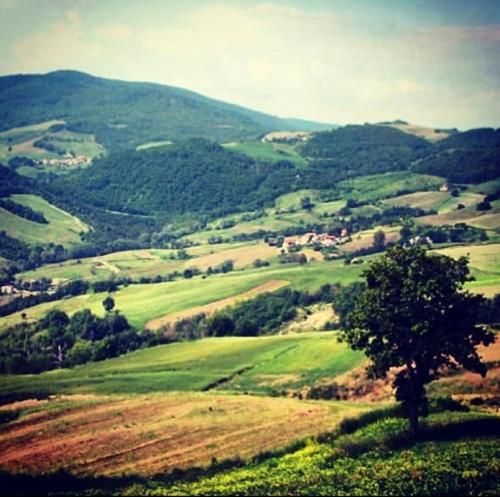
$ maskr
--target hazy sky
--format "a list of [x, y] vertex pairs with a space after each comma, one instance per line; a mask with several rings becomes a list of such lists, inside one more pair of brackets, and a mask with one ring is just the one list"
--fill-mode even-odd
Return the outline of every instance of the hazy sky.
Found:
[[187, 88], [210, 96], [281, 116], [290, 116], [335, 123], [369, 122], [399, 118], [426, 125], [466, 128], [481, 126], [500, 126], [500, 0], [296, 0], [251, 1], [171, 0], [0, 0], [0, 74], [41, 73], [59, 69], [75, 69], [106, 77], [157, 82]]

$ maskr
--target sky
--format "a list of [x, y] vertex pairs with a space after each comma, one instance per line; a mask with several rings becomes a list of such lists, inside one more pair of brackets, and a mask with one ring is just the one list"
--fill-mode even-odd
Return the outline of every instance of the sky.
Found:
[[44, 73], [60, 69], [75, 69], [99, 76], [134, 81], [148, 81], [186, 88], [208, 96], [283, 117], [295, 117], [337, 124], [360, 123], [399, 119], [423, 125], [464, 129], [483, 126], [500, 127], [500, 0], [273, 0], [269, 1], [229, 0], [0, 0], [0, 75], [23, 73]]

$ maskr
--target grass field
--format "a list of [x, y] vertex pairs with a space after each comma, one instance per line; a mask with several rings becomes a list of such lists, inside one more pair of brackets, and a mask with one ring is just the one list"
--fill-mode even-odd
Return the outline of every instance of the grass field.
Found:
[[285, 144], [256, 141], [254, 142], [237, 142], [224, 144], [224, 146], [230, 150], [242, 153], [258, 160], [270, 162], [274, 162], [286, 160], [296, 164], [304, 166], [307, 165], [307, 161], [299, 154], [293, 146]]
[[435, 176], [416, 174], [405, 171], [401, 172], [395, 172], [366, 176], [356, 178], [339, 182], [339, 189], [345, 190], [347, 196], [356, 200], [371, 201], [398, 195], [399, 193], [404, 191], [405, 193], [426, 190], [437, 190], [444, 183], [445, 179]]
[[437, 142], [450, 136], [450, 133], [445, 131], [439, 132], [435, 129], [408, 123], [409, 124], [392, 124], [388, 126], [401, 130], [405, 132], [425, 139], [433, 142]]
[[180, 342], [137, 351], [117, 358], [76, 367], [69, 370], [56, 370], [36, 375], [0, 376], [0, 396], [12, 392], [40, 392], [74, 394], [122, 394], [179, 391], [201, 391], [212, 389], [234, 392], [275, 393], [288, 389], [296, 390], [321, 379], [331, 378], [357, 367], [363, 360], [363, 353], [351, 351], [346, 345], [338, 343], [334, 332], [315, 332], [254, 338], [243, 337], [209, 338], [196, 341]]
[[447, 224], [452, 225], [460, 223], [465, 223], [469, 225], [488, 230], [496, 231], [500, 230], [500, 206], [493, 206], [491, 210], [485, 211], [478, 211], [473, 205], [460, 210], [451, 210], [432, 215], [416, 218], [416, 221], [421, 224], [425, 224], [437, 226], [445, 225]]
[[122, 251], [96, 257], [65, 261], [60, 263], [46, 265], [31, 271], [20, 273], [20, 278], [37, 278], [44, 277], [59, 280], [86, 279], [91, 281], [107, 279], [114, 275], [126, 276], [136, 279], [146, 276], [166, 275], [174, 271], [180, 271], [189, 267], [195, 267], [201, 270], [205, 270], [210, 266], [215, 267], [228, 259], [232, 260], [236, 269], [240, 269], [251, 265], [256, 259], [267, 260], [276, 258], [278, 252], [276, 248], [270, 247], [262, 241], [243, 242], [227, 244], [205, 244], [188, 248], [186, 252], [191, 258], [184, 260], [175, 259], [176, 250], [168, 249], [150, 249]]
[[[5, 162], [19, 153], [24, 153], [28, 155], [32, 152], [42, 154], [44, 151], [40, 149], [34, 149], [32, 143], [35, 139], [41, 136], [52, 126], [59, 124], [64, 124], [64, 121], [58, 120], [52, 120], [28, 126], [14, 128], [0, 132], [0, 160]], [[53, 154], [49, 154], [47, 151], [48, 156], [56, 156]], [[13, 148], [9, 152], [9, 146]]]
[[146, 325], [147, 329], [155, 330], [160, 328], [165, 325], [170, 324], [182, 319], [202, 313], [206, 315], [209, 315], [226, 307], [232, 305], [248, 300], [262, 293], [271, 292], [288, 285], [288, 281], [278, 280], [270, 280], [243, 293], [207, 304], [190, 308], [179, 312], [167, 314], [166, 316], [151, 320]]
[[165, 141], [155, 141], [142, 144], [137, 146], [136, 149], [138, 151], [142, 150], [146, 150], [152, 148], [165, 146], [174, 144], [172, 143], [174, 142], [167, 140], [163, 140]]
[[[272, 280], [281, 280], [289, 282], [292, 287], [305, 290], [314, 290], [327, 283], [349, 283], [358, 278], [362, 270], [359, 266], [346, 266], [338, 260], [333, 262], [311, 262], [305, 267], [294, 265], [274, 265], [262, 268], [211, 276], [205, 279], [199, 277], [155, 284], [132, 285], [122, 288], [113, 295], [117, 308], [128, 318], [132, 325], [141, 328], [150, 320], [235, 296]], [[59, 301], [46, 303], [31, 307], [24, 310], [27, 320], [39, 319], [52, 308], [58, 308], [70, 314], [86, 307], [98, 314], [104, 314], [101, 303], [106, 294], [99, 294], [88, 294]], [[21, 311], [8, 316], [0, 318], [0, 331], [22, 321]]]
[[484, 244], [480, 245], [475, 245], [455, 246], [437, 250], [437, 252], [451, 257], [456, 258], [463, 256], [468, 256], [470, 261], [470, 266], [481, 271], [500, 274], [500, 244]]
[[48, 141], [59, 149], [64, 151], [64, 153], [69, 153], [75, 156], [83, 155], [92, 159], [104, 155], [106, 151], [105, 147], [96, 142], [93, 134], [84, 133], [80, 133], [64, 130], [46, 135]]
[[25, 415], [0, 431], [0, 469], [37, 474], [63, 469], [78, 475], [95, 475], [118, 476], [125, 474], [148, 476], [171, 471], [175, 468], [207, 466], [215, 459], [220, 460], [238, 457], [247, 459], [264, 451], [280, 448], [305, 437], [334, 429], [343, 418], [363, 412], [368, 406], [335, 402], [305, 402], [292, 399], [186, 393], [179, 394], [118, 397], [92, 396], [63, 397], [45, 402], [34, 403]]
[[62, 210], [52, 205], [42, 198], [36, 195], [19, 194], [15, 195], [11, 195], [10, 199], [20, 204], [30, 207], [34, 210], [43, 214], [47, 220], [49, 224], [39, 224], [20, 217], [0, 208], [0, 230], [6, 232], [9, 236], [20, 239], [28, 243], [37, 243], [42, 244], [51, 243], [66, 245], [66, 246], [79, 243], [80, 239], [79, 233], [88, 231], [89, 227], [77, 218]]
[[387, 205], [402, 206], [408, 206], [414, 208], [418, 208], [430, 210], [431, 209], [439, 210], [441, 206], [448, 202], [452, 198], [453, 198], [449, 192], [433, 191], [428, 191], [424, 192], [416, 192], [391, 198], [384, 201]]
[[[193, 309], [240, 295], [258, 286], [274, 280], [288, 282], [290, 287], [305, 290], [314, 290], [327, 283], [336, 283], [347, 284], [357, 280], [371, 258], [367, 256], [365, 265], [344, 265], [344, 261], [313, 261], [304, 266], [275, 264], [267, 267], [211, 276], [205, 279], [199, 277], [155, 284], [133, 285], [120, 289], [113, 295], [117, 307], [135, 327], [141, 328], [149, 321], [159, 318], [171, 319], [173, 315], [184, 312], [191, 313]], [[465, 285], [472, 290], [490, 296], [500, 292], [500, 276], [498, 250], [499, 244], [453, 247], [442, 251], [452, 256], [471, 254], [471, 271], [476, 280]], [[82, 308], [87, 307], [99, 314], [104, 313], [101, 303], [106, 294], [87, 294], [80, 296], [38, 305], [24, 310], [28, 320], [39, 319], [50, 309], [58, 308], [71, 314]], [[369, 230], [360, 238], [339, 247], [353, 250], [372, 243], [373, 232]], [[21, 311], [7, 316], [0, 318], [0, 331], [22, 321]], [[398, 233], [396, 228], [386, 229], [387, 238], [395, 237]], [[109, 258], [109, 265], [119, 264], [114, 258], [117, 254], [111, 254], [103, 258]], [[58, 273], [38, 271], [35, 275], [53, 277]], [[137, 251], [122, 253], [121, 257], [138, 256]], [[82, 266], [87, 271], [86, 262], [69, 266], [68, 270]], [[155, 257], [161, 252], [152, 250], [148, 253]], [[112, 274], [113, 270], [106, 266], [102, 270]], [[192, 265], [195, 258], [181, 263]], [[208, 247], [196, 247], [200, 253]], [[220, 257], [221, 261], [226, 259], [225, 255]], [[52, 267], [54, 272], [58, 267]], [[155, 269], [152, 265], [149, 270]]]
[[[431, 415], [425, 423], [429, 435], [421, 443], [413, 444], [403, 435], [407, 429], [407, 421], [392, 417], [369, 424], [352, 433], [327, 441], [314, 440], [294, 451], [241, 467], [222, 470], [195, 480], [171, 483], [158, 481], [146, 485], [138, 483], [123, 492], [127, 495], [139, 495], [141, 490], [149, 495], [377, 495], [385, 496], [404, 495], [495, 495], [499, 492], [498, 461], [499, 439], [495, 434], [498, 424], [493, 417], [475, 413], [443, 412]], [[467, 427], [475, 427], [484, 437], [467, 434]], [[449, 441], [441, 441], [440, 436], [448, 430], [451, 434]]]
[[379, 226], [379, 227], [359, 232], [352, 235], [352, 241], [339, 245], [339, 249], [346, 252], [356, 251], [362, 249], [370, 247], [373, 245], [374, 233], [380, 230], [384, 232], [386, 237], [385, 239], [386, 243], [395, 242], [401, 237], [399, 233], [401, 228], [400, 226]]
[[[64, 124], [65, 122], [61, 120], [53, 120], [29, 126], [15, 128], [0, 132], [0, 160], [7, 161], [16, 156], [21, 156], [37, 160], [57, 158], [61, 158], [65, 153], [70, 153], [75, 156], [82, 155], [93, 158], [103, 155], [106, 151], [104, 147], [96, 142], [94, 135], [65, 130], [50, 132], [49, 128], [58, 124]], [[45, 150], [34, 145], [35, 141], [43, 137], [53, 145], [58, 148], [57, 152]], [[53, 171], [60, 172], [59, 168], [52, 168]], [[52, 170], [50, 168], [42, 168]], [[31, 171], [27, 175], [32, 174]]]

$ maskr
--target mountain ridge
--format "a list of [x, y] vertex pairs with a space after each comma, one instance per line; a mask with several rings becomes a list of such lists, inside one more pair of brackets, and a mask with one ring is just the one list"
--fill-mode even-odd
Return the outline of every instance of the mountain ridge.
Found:
[[129, 149], [148, 141], [163, 140], [175, 140], [188, 137], [198, 137], [221, 141], [240, 139], [255, 139], [269, 131], [292, 130], [307, 126], [323, 130], [328, 124], [282, 118], [216, 99], [179, 87], [148, 82], [133, 82], [97, 77], [84, 72], [69, 70], [60, 70], [42, 74], [19, 74], [0, 77], [0, 131], [56, 118], [66, 120], [69, 128], [75, 131], [95, 133], [97, 140], [110, 150]]

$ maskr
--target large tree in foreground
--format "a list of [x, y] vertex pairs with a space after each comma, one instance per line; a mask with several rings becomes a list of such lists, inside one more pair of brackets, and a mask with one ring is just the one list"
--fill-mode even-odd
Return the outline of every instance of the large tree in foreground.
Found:
[[475, 349], [479, 344], [488, 345], [494, 341], [494, 334], [476, 323], [484, 297], [463, 290], [464, 283], [470, 280], [467, 258], [463, 257], [457, 260], [442, 255], [430, 254], [420, 247], [395, 247], [379, 258], [364, 273], [367, 287], [360, 296], [353, 311], [348, 317], [344, 338], [353, 348], [364, 350], [371, 362], [368, 373], [373, 377], [384, 377], [391, 368], [398, 368], [394, 383], [397, 400], [402, 401], [409, 419], [412, 432], [416, 437], [419, 427], [419, 414], [426, 415], [427, 411], [426, 384], [438, 378], [444, 367], [455, 367], [459, 365], [485, 376], [486, 368]]

